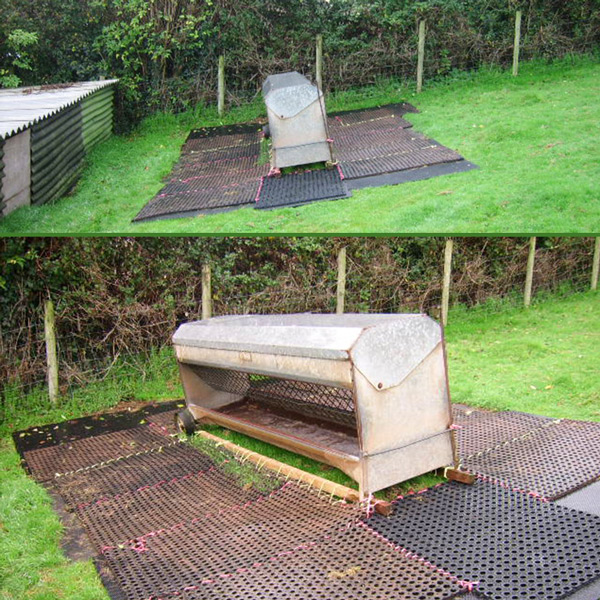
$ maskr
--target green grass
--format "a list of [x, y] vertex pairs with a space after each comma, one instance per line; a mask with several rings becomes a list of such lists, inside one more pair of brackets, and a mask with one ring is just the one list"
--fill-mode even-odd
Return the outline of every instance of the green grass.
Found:
[[503, 307], [498, 313], [498, 306], [483, 306], [475, 310], [455, 309], [450, 314], [446, 335], [448, 348], [449, 374], [453, 401], [492, 409], [515, 410], [556, 417], [600, 421], [600, 391], [598, 385], [598, 349], [600, 345], [600, 305], [598, 293], [590, 292], [567, 297], [541, 300], [528, 310], [521, 307]]
[[[133, 135], [111, 139], [93, 152], [89, 165], [74, 194], [52, 205], [20, 209], [0, 222], [0, 235], [90, 232], [143, 233], [277, 233], [282, 232], [389, 233], [393, 232], [484, 233], [598, 232], [600, 223], [600, 162], [597, 146], [600, 130], [600, 64], [594, 58], [574, 57], [548, 64], [539, 61], [523, 64], [516, 79], [509, 72], [487, 68], [432, 83], [417, 97], [408, 85], [388, 80], [375, 87], [335, 94], [328, 98], [328, 110], [359, 108], [406, 100], [415, 103], [422, 113], [407, 115], [418, 130], [452, 148], [480, 166], [480, 170], [399, 185], [357, 191], [352, 198], [272, 211], [257, 211], [250, 207], [222, 214], [137, 224], [130, 221], [159, 190], [179, 155], [180, 148], [190, 128], [220, 124], [214, 108], [199, 107], [195, 112], [181, 115], [158, 115], [146, 120]], [[253, 104], [233, 110], [222, 123], [250, 121], [263, 115], [262, 102], [258, 98]]]
[[[600, 341], [600, 305], [597, 291], [566, 296], [539, 297], [529, 310], [508, 301], [489, 303], [473, 309], [458, 307], [451, 310], [446, 334], [448, 351], [450, 384], [454, 401], [494, 409], [512, 409], [558, 417], [600, 421], [600, 394], [597, 383], [598, 345]], [[85, 389], [56, 409], [44, 408], [40, 394], [20, 399], [20, 406], [14, 406], [0, 431], [0, 600], [108, 599], [91, 563], [72, 563], [64, 557], [58, 545], [62, 529], [46, 491], [27, 477], [21, 468], [9, 434], [17, 428], [50, 422], [113, 406], [124, 400], [170, 398], [180, 393], [175, 366], [169, 351], [153, 354], [145, 369], [145, 379], [140, 376], [140, 367], [121, 365], [119, 375], [122, 385], [107, 380]], [[210, 428], [215, 432], [238, 444], [341, 483], [351, 483], [344, 475], [315, 462], [233, 432]], [[262, 485], [250, 466], [233, 470], [243, 484]], [[404, 484], [396, 490], [430, 485], [437, 479], [429, 475]]]

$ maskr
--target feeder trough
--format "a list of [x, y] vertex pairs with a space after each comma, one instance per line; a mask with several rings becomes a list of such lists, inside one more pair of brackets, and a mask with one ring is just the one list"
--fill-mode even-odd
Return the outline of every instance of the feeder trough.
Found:
[[268, 76], [263, 85], [263, 94], [267, 110], [272, 147], [271, 166], [276, 169], [313, 163], [333, 161], [328, 138], [323, 93], [305, 77], [297, 72], [291, 72]]
[[173, 339], [188, 408], [177, 415], [180, 427], [190, 433], [198, 422], [217, 424], [339, 468], [357, 481], [362, 496], [455, 462], [454, 443], [442, 327], [427, 316], [416, 314], [382, 315], [346, 314], [342, 315], [299, 314], [295, 315], [222, 317], [180, 325]]

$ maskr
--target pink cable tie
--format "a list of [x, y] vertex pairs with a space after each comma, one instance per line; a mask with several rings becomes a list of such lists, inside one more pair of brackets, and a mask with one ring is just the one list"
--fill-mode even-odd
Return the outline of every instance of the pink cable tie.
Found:
[[255, 198], [255, 202], [256, 204], [259, 200], [260, 196], [264, 183], [265, 178], [264, 175], [261, 179], [260, 184]]

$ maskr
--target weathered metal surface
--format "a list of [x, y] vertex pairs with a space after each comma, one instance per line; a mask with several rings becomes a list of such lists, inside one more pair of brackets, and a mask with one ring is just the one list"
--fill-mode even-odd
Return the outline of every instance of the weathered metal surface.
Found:
[[30, 204], [30, 183], [31, 179], [30, 166], [30, 131], [26, 130], [7, 139], [2, 141], [3, 147], [3, 178], [0, 184], [0, 191], [4, 197], [1, 202], [3, 206], [0, 210], [0, 215], [9, 213], [22, 206]]
[[373, 386], [380, 390], [385, 390], [399, 385], [441, 342], [441, 328], [434, 320], [423, 315], [403, 315], [391, 322], [366, 329], [353, 347], [351, 353], [352, 359], [357, 368]]
[[53, 116], [34, 124], [31, 128], [31, 204], [42, 204], [59, 198], [73, 186], [80, 173], [85, 152], [82, 131], [82, 112], [80, 103], [76, 103]]
[[[218, 318], [182, 325], [173, 337], [187, 402], [195, 417], [206, 419], [337, 466], [357, 480], [362, 493], [369, 493], [431, 470], [453, 463], [451, 417], [441, 327], [425, 315], [302, 315]], [[331, 432], [341, 426], [346, 427], [356, 441], [345, 449], [341, 458], [335, 451]]]
[[331, 151], [328, 140], [324, 101], [322, 92], [297, 71], [269, 76], [263, 86], [263, 95], [267, 109], [272, 145], [272, 167], [281, 168], [317, 162], [331, 161]]
[[217, 424], [319, 461], [338, 468], [361, 484], [363, 466], [359, 458], [360, 452], [357, 439], [350, 435], [311, 423], [307, 423], [300, 418], [295, 418], [279, 415], [270, 410], [259, 407], [240, 406], [218, 411], [208, 409], [195, 405], [190, 405], [189, 408], [197, 420], [207, 423]]
[[112, 86], [102, 89], [85, 98], [82, 102], [82, 120], [84, 144], [87, 154], [99, 143], [111, 136], [113, 128], [113, 101], [114, 91]]
[[[317, 383], [324, 383], [343, 387], [352, 388], [352, 370], [348, 361], [290, 356], [286, 356], [282, 354], [251, 352], [232, 350], [219, 350], [180, 345], [175, 345], [175, 352], [182, 371], [187, 364], [194, 364], [235, 369], [250, 373], [267, 375], [275, 373], [279, 376]], [[186, 381], [184, 377], [184, 391], [186, 388]]]

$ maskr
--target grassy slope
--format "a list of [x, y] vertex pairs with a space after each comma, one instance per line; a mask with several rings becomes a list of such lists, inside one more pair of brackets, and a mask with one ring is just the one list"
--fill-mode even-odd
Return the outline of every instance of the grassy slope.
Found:
[[[551, 298], [538, 302], [529, 310], [508, 306], [486, 306], [469, 310], [458, 308], [451, 310], [447, 333], [450, 379], [454, 401], [470, 403], [491, 408], [523, 410], [547, 415], [600, 421], [600, 394], [597, 388], [597, 351], [600, 334], [600, 307], [597, 293], [590, 292], [565, 298]], [[153, 373], [143, 382], [135, 372], [123, 377], [121, 386], [108, 384], [85, 390], [67, 406], [44, 412], [38, 404], [33, 412], [13, 416], [1, 429], [0, 446], [0, 595], [1, 600], [32, 599], [108, 599], [90, 563], [71, 563], [63, 557], [59, 548], [60, 525], [45, 491], [26, 476], [19, 466], [18, 459], [8, 435], [9, 429], [58, 420], [61, 414], [75, 417], [79, 403], [81, 413], [113, 405], [127, 396], [136, 398], [171, 397], [179, 392], [175, 367], [169, 365], [168, 352], [154, 357], [146, 372]], [[257, 442], [248, 446], [306, 469], [314, 470], [323, 476], [343, 481], [335, 471], [324, 470], [316, 463]], [[243, 436], [231, 433], [228, 439], [246, 444]], [[412, 485], [427, 485], [427, 478]]]
[[[600, 163], [596, 144], [600, 131], [600, 65], [591, 59], [579, 58], [550, 64], [524, 63], [518, 78], [497, 70], [484, 70], [433, 84], [418, 97], [397, 83], [388, 82], [378, 87], [337, 94], [328, 99], [328, 109], [358, 108], [402, 100], [413, 101], [422, 113], [408, 116], [417, 129], [459, 152], [482, 168], [478, 171], [440, 177], [426, 181], [359, 191], [350, 199], [265, 212], [247, 208], [222, 214], [131, 225], [130, 220], [161, 187], [161, 179], [169, 173], [188, 131], [195, 126], [219, 124], [214, 109], [199, 109], [193, 114], [156, 116], [144, 122], [133, 136], [112, 138], [95, 151], [75, 194], [51, 206], [22, 209], [0, 221], [0, 234], [92, 232], [146, 233], [153, 232], [206, 233], [341, 232], [353, 233], [402, 232], [498, 233], [593, 232], [600, 230]], [[260, 101], [229, 113], [225, 123], [251, 120], [262, 115], [262, 105]]]

